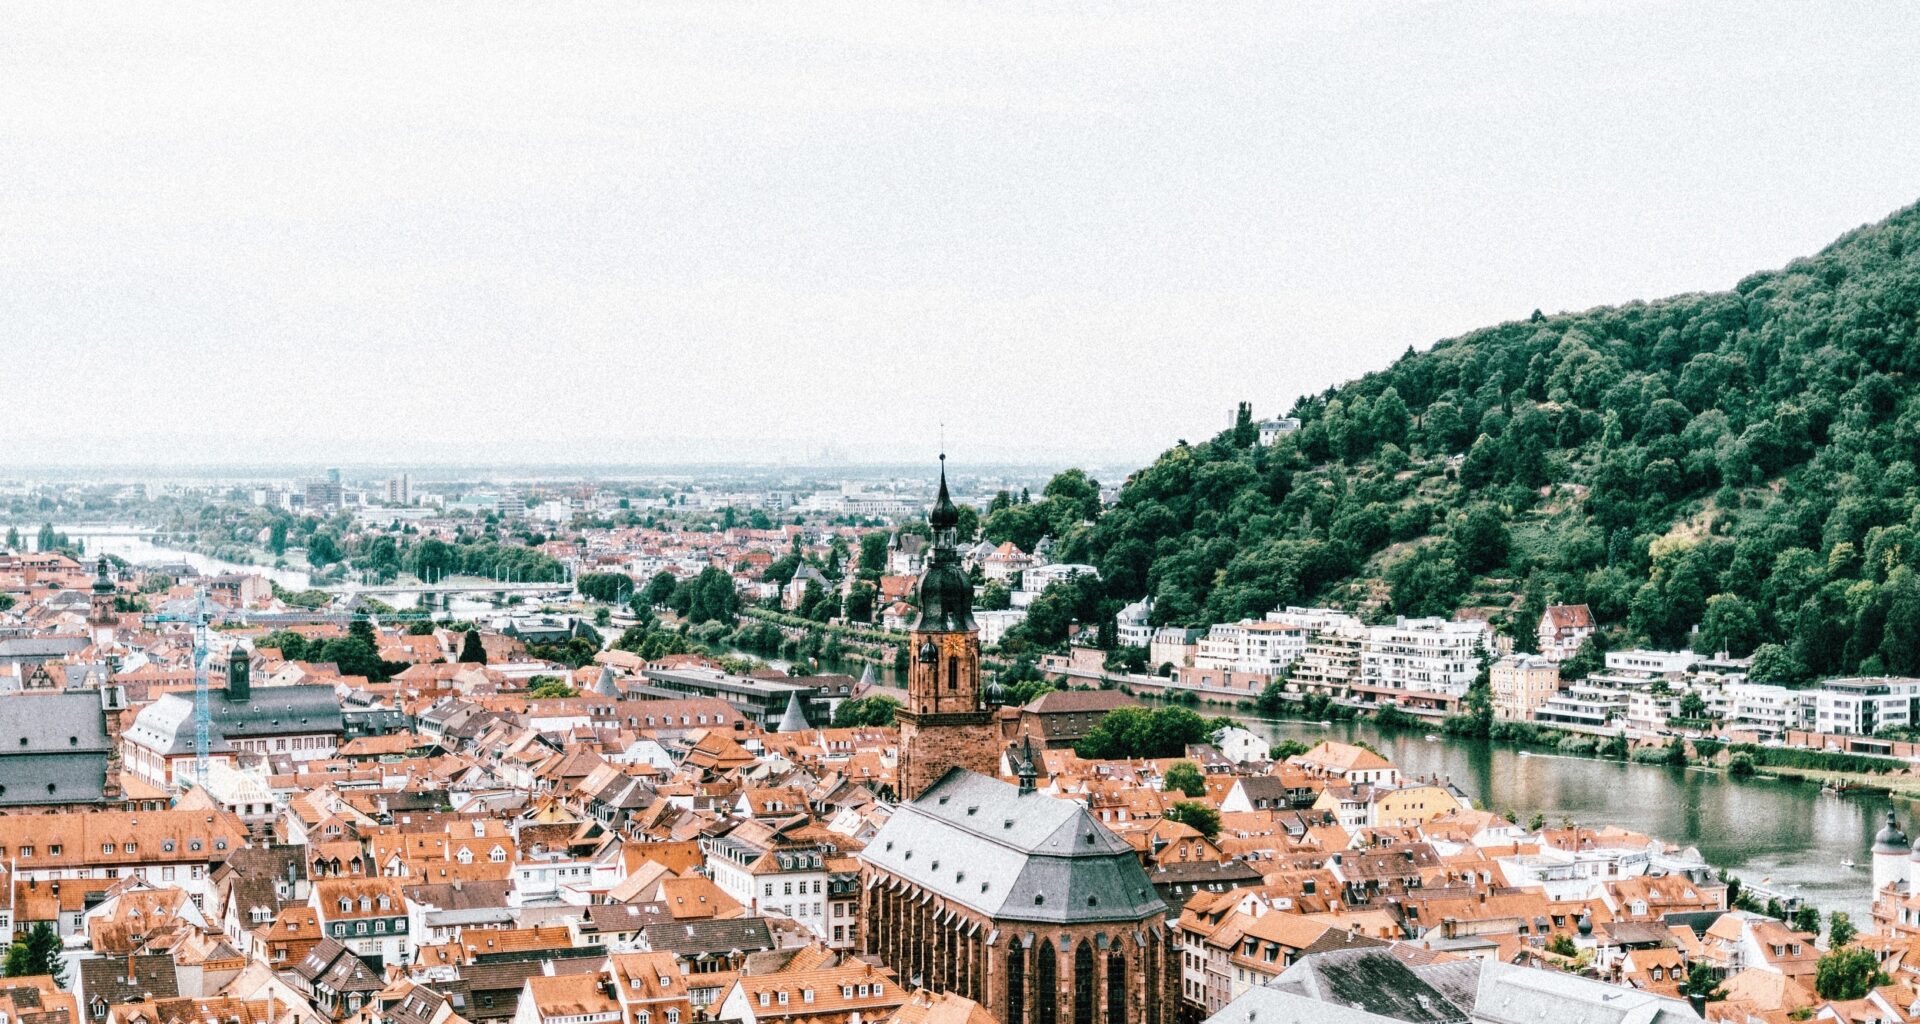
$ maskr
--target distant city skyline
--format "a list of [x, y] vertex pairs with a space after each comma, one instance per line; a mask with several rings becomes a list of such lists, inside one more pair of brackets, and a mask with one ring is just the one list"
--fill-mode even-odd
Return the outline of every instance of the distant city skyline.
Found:
[[1241, 399], [1263, 417], [1441, 338], [1526, 315], [1730, 287], [1920, 198], [1920, 138], [1910, 131], [1919, 8], [1845, 10], [1786, 4], [1253, 5], [1054, 9], [588, 5], [260, 9], [64, 4], [19, 8], [0, 46], [9, 77], [0, 148], [0, 344], [11, 381], [48, 381], [11, 407], [6, 464], [724, 462], [810, 459], [831, 445], [852, 462], [931, 460], [943, 421], [956, 461], [1140, 465], [1179, 439], [1211, 436]]

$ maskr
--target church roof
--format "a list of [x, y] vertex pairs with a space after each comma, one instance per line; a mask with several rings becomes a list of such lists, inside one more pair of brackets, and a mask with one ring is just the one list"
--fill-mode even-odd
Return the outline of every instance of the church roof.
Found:
[[1130, 846], [1098, 822], [1083, 805], [1030, 791], [972, 772], [955, 768], [913, 801], [900, 805], [859, 856], [876, 867], [999, 921], [1057, 924], [1144, 920], [1167, 912]]

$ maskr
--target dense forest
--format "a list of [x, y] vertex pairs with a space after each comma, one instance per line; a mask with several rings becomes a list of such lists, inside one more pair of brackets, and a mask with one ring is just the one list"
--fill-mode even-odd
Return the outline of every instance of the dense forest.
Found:
[[1259, 615], [1284, 603], [1333, 602], [1379, 617], [1484, 610], [1528, 649], [1540, 608], [1549, 603], [1586, 603], [1618, 642], [1756, 655], [1754, 677], [1790, 683], [1839, 674], [1920, 673], [1920, 392], [1912, 377], [1920, 361], [1920, 208], [1909, 208], [1780, 270], [1750, 275], [1731, 290], [1513, 321], [1407, 353], [1389, 368], [1295, 403], [1299, 430], [1263, 447], [1246, 406], [1237, 426], [1201, 443], [1181, 442], [1128, 480], [1111, 508], [1087, 507], [1085, 476], [1066, 478], [1038, 499], [998, 503], [981, 524], [988, 539], [1030, 541], [1043, 532], [1056, 538], [1058, 557], [1097, 565], [1101, 584], [1054, 597], [1066, 613], [1087, 615], [1151, 593], [1156, 622], [1195, 625]]

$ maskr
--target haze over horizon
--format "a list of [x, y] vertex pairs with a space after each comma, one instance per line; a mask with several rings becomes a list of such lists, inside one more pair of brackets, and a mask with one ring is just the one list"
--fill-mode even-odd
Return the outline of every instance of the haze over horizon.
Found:
[[1919, 8], [1831, 11], [1795, 4], [1326, 5], [1068, 9], [656, 6], [245, 8], [209, 3], [157, 8], [81, 3], [20, 8], [0, 47], [11, 85], [0, 106], [0, 292], [11, 300], [0, 330], [10, 377], [90, 382], [87, 401], [14, 405], [6, 464], [805, 461], [831, 446], [853, 461], [920, 461], [945, 442], [964, 462], [1143, 462], [1178, 439], [1209, 437], [1243, 398], [1262, 416], [1446, 336], [1526, 315], [1729, 287], [1920, 199], [1920, 140], [1910, 131]]

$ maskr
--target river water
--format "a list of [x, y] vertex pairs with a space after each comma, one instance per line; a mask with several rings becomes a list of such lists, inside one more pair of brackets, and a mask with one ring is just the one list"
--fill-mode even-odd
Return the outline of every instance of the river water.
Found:
[[1384, 732], [1364, 722], [1316, 723], [1244, 719], [1250, 729], [1270, 739], [1365, 741], [1410, 774], [1448, 776], [1482, 808], [1502, 812], [1512, 808], [1524, 825], [1536, 811], [1556, 825], [1566, 816], [1585, 826], [1612, 824], [1698, 849], [1710, 864], [1733, 870], [1744, 880], [1802, 896], [1824, 911], [1845, 910], [1863, 924], [1870, 902], [1869, 847], [1891, 802], [1904, 826], [1914, 816], [1915, 803], [1901, 798], [1823, 795], [1817, 785], [1758, 779], [1735, 779], [1723, 773], [1526, 752], [1485, 742], [1450, 738], [1428, 741], [1415, 732]]
[[[149, 537], [117, 535], [112, 532], [92, 532], [84, 526], [55, 524], [55, 529], [84, 546], [85, 553], [89, 558], [102, 554], [116, 555], [135, 565], [156, 562], [183, 562], [205, 573], [243, 572], [263, 575], [289, 589], [302, 590], [308, 587], [310, 578], [306, 572], [259, 565], [243, 565], [192, 552], [156, 545]], [[22, 538], [29, 546], [33, 545], [38, 527], [34, 525], [18, 525]]]

